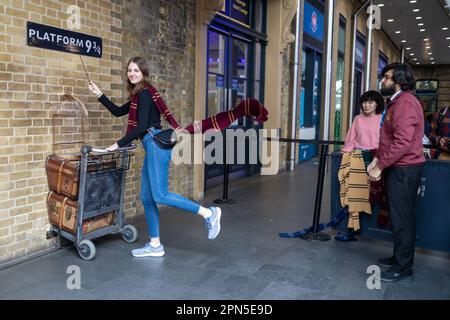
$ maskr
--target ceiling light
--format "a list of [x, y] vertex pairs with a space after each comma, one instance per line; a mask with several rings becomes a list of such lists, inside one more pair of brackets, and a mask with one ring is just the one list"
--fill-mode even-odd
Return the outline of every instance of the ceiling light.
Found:
[[423, 28], [418, 31], [423, 32], [427, 30]]
[[419, 59], [415, 58], [412, 60], [416, 61]]
[[394, 32], [397, 34], [400, 34], [402, 32], [399, 30]]
[[428, 55], [432, 55], [432, 52], [428, 52]]
[[430, 40], [428, 39], [430, 38], [424, 38], [423, 41], [425, 41], [425, 42]]
[[449, 47], [450, 49], [450, 46], [448, 46]]
[[409, 3], [413, 4], [417, 2], [417, 0], [410, 0]]
[[414, 19], [419, 20], [423, 18], [419, 16]]
[[442, 30], [446, 31], [447, 29], [448, 31], [448, 27], [443, 27]]
[[389, 19], [386, 21], [390, 22], [394, 22], [394, 19]]
[[435, 64], [434, 60], [432, 63], [431, 61], [431, 64]]
[[406, 43], [406, 40], [402, 40], [401, 43]]
[[424, 48], [429, 49], [431, 48], [431, 46], [427, 46]]
[[378, 4], [378, 7], [384, 7], [384, 4]]
[[414, 9], [411, 11], [415, 12], [419, 12], [421, 10], [419, 9]]
[[414, 53], [410, 53], [410, 56], [414, 56], [415, 54]]
[[411, 47], [407, 47], [406, 50], [411, 50]]
[[434, 60], [433, 56], [432, 58], [431, 56], [430, 60]]
[[418, 26], [423, 26], [425, 24], [423, 23], [418, 23]]
[[416, 61], [416, 65], [419, 65], [421, 63], [417, 62]]
[[450, 37], [446, 37], [446, 40], [450, 40]]

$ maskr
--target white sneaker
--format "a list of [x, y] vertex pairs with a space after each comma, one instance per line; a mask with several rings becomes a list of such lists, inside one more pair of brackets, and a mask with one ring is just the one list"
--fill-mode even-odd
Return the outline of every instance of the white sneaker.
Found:
[[220, 222], [221, 218], [221, 209], [218, 207], [211, 207], [209, 209], [212, 211], [212, 215], [209, 217], [205, 219], [206, 228], [208, 229], [208, 239], [212, 239], [211, 240], [215, 239], [220, 232], [221, 228]]
[[131, 253], [134, 257], [160, 257], [164, 256], [165, 252], [164, 250], [164, 246], [161, 244], [157, 247], [156, 248], [150, 245], [150, 242], [147, 242], [144, 247], [132, 250]]

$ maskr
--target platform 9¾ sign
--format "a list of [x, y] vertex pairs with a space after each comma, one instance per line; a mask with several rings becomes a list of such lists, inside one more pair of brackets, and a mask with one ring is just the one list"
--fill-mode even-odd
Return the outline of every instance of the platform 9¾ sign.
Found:
[[102, 38], [96, 37], [81, 33], [71, 31], [31, 22], [27, 22], [27, 44], [30, 46], [78, 54], [100, 58], [102, 57]]

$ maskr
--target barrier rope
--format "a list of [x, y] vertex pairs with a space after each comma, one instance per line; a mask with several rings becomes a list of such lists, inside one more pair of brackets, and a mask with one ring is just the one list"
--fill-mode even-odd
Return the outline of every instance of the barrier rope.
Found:
[[[340, 212], [330, 221], [327, 223], [323, 223], [319, 224], [318, 229], [319, 232], [330, 228], [338, 224], [341, 220], [345, 218], [348, 214], [347, 208], [345, 207], [346, 208], [341, 208]], [[293, 233], [286, 232], [284, 233], [279, 233], [279, 236], [283, 238], [296, 238], [304, 235], [313, 231], [313, 226], [304, 229]]]

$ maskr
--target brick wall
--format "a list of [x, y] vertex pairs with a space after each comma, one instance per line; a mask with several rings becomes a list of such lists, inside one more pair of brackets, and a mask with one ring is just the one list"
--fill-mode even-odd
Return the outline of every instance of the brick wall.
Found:
[[[44, 166], [46, 156], [53, 152], [52, 143], [52, 115], [68, 106], [60, 103], [63, 93], [72, 93], [83, 102], [89, 111], [87, 127], [89, 142], [94, 145], [109, 145], [119, 136], [123, 126], [123, 120], [112, 120], [108, 112], [103, 111], [87, 89], [87, 84], [78, 55], [30, 47], [26, 43], [26, 22], [30, 21], [66, 29], [67, 8], [73, 1], [32, 0], [28, 1], [4, 0], [0, 6], [0, 143], [0, 262], [20, 259], [34, 252], [53, 246], [52, 242], [45, 240], [45, 232], [48, 228], [47, 211], [45, 200], [48, 189]], [[120, 21], [111, 17], [113, 12], [120, 14], [124, 5], [100, 1], [76, 1], [81, 10], [81, 29], [76, 31], [93, 35], [103, 38], [103, 59], [83, 57], [92, 79], [111, 97], [120, 97], [122, 92], [115, 89], [115, 84], [121, 84], [121, 77], [117, 72], [122, 71], [122, 63], [113, 59], [115, 55], [121, 55], [121, 34], [113, 31], [115, 27], [120, 27]], [[131, 208], [128, 200], [127, 207]]]
[[[194, 106], [195, 58], [195, 0], [182, 1], [104, 0], [75, 1], [65, 0], [2, 0], [0, 7], [0, 220], [0, 264], [25, 258], [33, 253], [53, 247], [53, 242], [45, 240], [45, 233], [48, 229], [47, 209], [45, 200], [48, 190], [45, 168], [45, 157], [54, 152], [53, 141], [63, 142], [75, 137], [65, 131], [72, 125], [80, 125], [82, 121], [66, 122], [63, 129], [52, 130], [52, 123], [61, 126], [62, 120], [54, 115], [70, 109], [76, 111], [75, 104], [68, 102], [62, 103], [64, 93], [72, 94], [82, 101], [88, 110], [88, 116], [83, 119], [89, 144], [97, 146], [109, 146], [123, 136], [128, 117], [115, 118], [101, 106], [88, 90], [84, 72], [78, 55], [30, 47], [26, 43], [26, 21], [67, 29], [67, 7], [76, 3], [81, 8], [81, 29], [75, 31], [103, 38], [103, 55], [101, 59], [82, 56], [92, 80], [116, 103], [125, 103], [127, 94], [124, 89], [126, 63], [131, 56], [141, 55], [147, 59], [150, 67], [151, 79], [158, 88], [180, 124], [185, 125], [193, 122]], [[125, 199], [126, 218], [131, 218], [142, 212], [139, 199], [140, 183], [140, 171], [143, 155], [140, 145], [127, 176]], [[170, 186], [173, 191], [189, 196], [193, 193], [193, 167], [180, 165], [173, 168], [170, 173], [170, 180], [178, 182]], [[79, 150], [79, 145], [73, 145], [72, 150], [55, 152], [59, 154]], [[79, 132], [77, 138], [84, 136]]]

